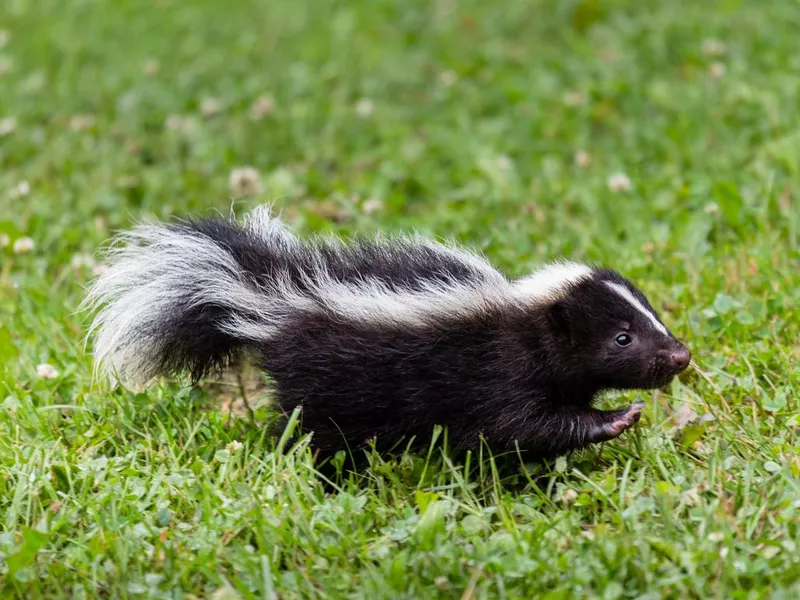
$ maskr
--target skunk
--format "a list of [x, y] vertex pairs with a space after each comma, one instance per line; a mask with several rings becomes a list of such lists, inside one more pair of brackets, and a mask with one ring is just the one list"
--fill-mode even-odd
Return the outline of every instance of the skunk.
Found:
[[124, 383], [147, 383], [155, 377], [189, 372], [195, 380], [243, 355], [250, 355], [274, 382], [280, 407], [288, 413], [301, 406], [303, 431], [312, 432], [312, 444], [324, 454], [374, 444], [379, 450], [428, 441], [435, 425], [446, 426], [453, 448], [473, 449], [483, 438], [492, 448], [527, 451], [541, 457], [551, 457], [617, 437], [639, 420], [643, 404], [603, 412], [591, 406], [600, 391], [612, 389], [650, 389], [662, 387], [689, 365], [691, 352], [669, 332], [642, 292], [614, 270], [565, 261], [548, 264], [525, 278], [510, 280], [480, 256], [462, 248], [417, 238], [333, 239], [300, 240], [263, 206], [239, 221], [221, 218], [142, 225], [120, 235], [109, 250], [107, 267], [88, 291], [87, 306], [94, 311], [95, 360], [98, 369]]

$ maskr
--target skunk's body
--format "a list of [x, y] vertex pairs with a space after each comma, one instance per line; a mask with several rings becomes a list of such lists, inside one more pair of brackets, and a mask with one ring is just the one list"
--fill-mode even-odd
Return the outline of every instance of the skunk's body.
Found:
[[553, 455], [615, 437], [639, 419], [640, 406], [605, 412], [590, 407], [596, 394], [606, 388], [659, 388], [688, 365], [689, 353], [666, 329], [641, 292], [616, 272], [572, 263], [554, 263], [524, 279], [511, 281], [473, 253], [423, 240], [379, 239], [355, 242], [299, 240], [263, 208], [252, 213], [244, 224], [222, 219], [140, 227], [125, 235], [111, 252], [109, 267], [93, 286], [88, 301], [101, 309], [94, 324], [97, 365], [124, 381], [145, 382], [156, 376], [190, 371], [195, 379], [241, 353], [251, 354], [276, 383], [279, 404], [288, 412], [301, 405], [303, 428], [313, 432], [313, 444], [324, 452], [356, 448], [373, 439], [381, 449], [414, 439], [423, 444], [436, 424], [448, 427], [451, 443], [460, 448], [473, 447], [483, 435], [493, 447], [526, 449], [540, 455]]

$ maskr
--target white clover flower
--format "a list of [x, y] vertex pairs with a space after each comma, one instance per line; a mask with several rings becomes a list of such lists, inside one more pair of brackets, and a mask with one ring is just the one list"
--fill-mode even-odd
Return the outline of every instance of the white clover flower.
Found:
[[383, 208], [383, 204], [381, 200], [377, 198], [370, 198], [365, 201], [362, 205], [362, 211], [367, 215], [376, 213]]
[[564, 104], [569, 107], [576, 107], [584, 105], [586, 101], [584, 95], [577, 91], [570, 91], [564, 94], [563, 99]]
[[10, 194], [12, 198], [19, 198], [28, 196], [30, 192], [30, 183], [26, 180], [22, 180], [11, 190]]
[[585, 151], [581, 150], [576, 152], [574, 156], [574, 161], [577, 166], [583, 168], [590, 166], [592, 160], [590, 155]]
[[34, 240], [30, 237], [25, 236], [17, 239], [13, 245], [13, 250], [15, 254], [20, 254], [27, 253], [33, 250], [35, 246]]
[[71, 265], [74, 269], [78, 269], [84, 267], [95, 267], [95, 262], [94, 258], [90, 255], [85, 253], [80, 253], [75, 255], [74, 255], [71, 261]]
[[226, 449], [232, 453], [238, 452], [243, 446], [243, 444], [237, 440], [232, 441], [226, 445]]
[[626, 192], [632, 190], [632, 183], [630, 179], [626, 174], [620, 172], [611, 175], [608, 179], [607, 182], [608, 187], [613, 191], [618, 192]]
[[158, 60], [154, 59], [149, 59], [144, 62], [143, 69], [145, 75], [151, 77], [156, 75], [160, 70], [160, 64]]
[[496, 164], [498, 168], [502, 171], [509, 171], [513, 168], [514, 164], [511, 158], [506, 155], [499, 155], [496, 159]]
[[710, 65], [708, 71], [711, 78], [718, 79], [722, 77], [726, 74], [726, 68], [723, 63], [715, 62]]
[[263, 95], [256, 99], [250, 107], [249, 112], [251, 120], [260, 120], [269, 115], [274, 110], [275, 104], [274, 100], [271, 96]]
[[177, 131], [183, 128], [185, 120], [181, 115], [171, 114], [166, 119], [164, 124], [166, 129], [172, 131]]
[[0, 119], [0, 137], [3, 137], [9, 135], [15, 131], [17, 126], [17, 122], [16, 118], [12, 117], [8, 117], [6, 118]]
[[571, 504], [577, 499], [579, 494], [575, 490], [567, 488], [563, 491], [561, 497], [562, 501], [566, 504]]
[[197, 125], [196, 119], [190, 116], [177, 114], [169, 115], [165, 121], [164, 125], [167, 130], [186, 134], [191, 132]]
[[446, 87], [451, 87], [456, 84], [458, 80], [458, 76], [454, 71], [450, 70], [444, 70], [439, 75], [439, 80], [442, 85]]
[[727, 51], [727, 47], [725, 43], [719, 40], [711, 38], [702, 40], [701, 49], [703, 53], [709, 56], [719, 56], [724, 55]]
[[59, 376], [59, 372], [56, 368], [51, 365], [44, 363], [37, 365], [37, 376], [41, 379], [54, 379]]
[[232, 169], [229, 178], [229, 190], [236, 196], [256, 196], [262, 193], [263, 189], [259, 173], [255, 168], [248, 166]]
[[95, 123], [95, 118], [93, 115], [85, 114], [75, 114], [70, 119], [69, 126], [72, 131], [79, 132], [90, 129]]
[[362, 98], [356, 103], [355, 107], [355, 111], [358, 116], [362, 118], [369, 118], [373, 114], [374, 110], [374, 105], [372, 101], [368, 98]]
[[219, 114], [223, 109], [222, 103], [219, 99], [212, 97], [206, 97], [201, 101], [200, 110], [204, 117], [209, 118]]

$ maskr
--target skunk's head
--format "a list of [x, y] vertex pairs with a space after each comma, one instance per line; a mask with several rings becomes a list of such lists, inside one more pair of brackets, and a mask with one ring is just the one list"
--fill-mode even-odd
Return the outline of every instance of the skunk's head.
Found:
[[691, 355], [689, 350], [667, 329], [643, 293], [624, 277], [612, 270], [592, 268], [572, 263], [561, 263], [550, 267], [520, 282], [530, 291], [541, 291], [543, 282], [551, 286], [548, 295], [547, 323], [555, 346], [554, 353], [564, 368], [564, 372], [602, 389], [651, 389], [664, 386], [689, 366]]

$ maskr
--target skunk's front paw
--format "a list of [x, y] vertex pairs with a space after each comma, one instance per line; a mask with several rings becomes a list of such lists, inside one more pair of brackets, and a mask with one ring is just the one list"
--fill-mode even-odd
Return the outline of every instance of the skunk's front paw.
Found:
[[607, 435], [611, 438], [616, 438], [640, 420], [641, 414], [645, 403], [637, 402], [624, 411], [617, 419], [605, 425], [604, 429]]

